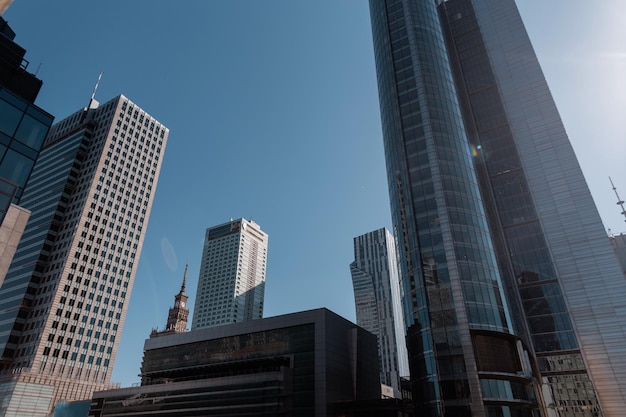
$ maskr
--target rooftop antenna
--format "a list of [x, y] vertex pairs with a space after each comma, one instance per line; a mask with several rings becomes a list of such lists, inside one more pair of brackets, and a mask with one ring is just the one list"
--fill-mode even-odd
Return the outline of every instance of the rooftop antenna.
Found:
[[612, 186], [612, 188], [618, 200], [616, 204], [619, 205], [622, 210], [621, 214], [625, 217], [625, 223], [626, 221], [626, 210], [624, 206], [625, 202], [621, 199], [617, 192], [617, 190], [610, 176], [609, 178], [610, 182]]
[[92, 116], [93, 116], [89, 110], [92, 110], [98, 108], [99, 103], [95, 100], [95, 96], [102, 76], [103, 75], [103, 71], [101, 70], [96, 83], [94, 89], [90, 98], [88, 106], [83, 110], [85, 110], [83, 114], [83, 121], [91, 120]]
[[91, 100], [94, 100], [96, 95], [97, 89], [101, 80], [101, 78], [103, 74], [103, 70], [101, 70], [99, 74], [98, 78], [91, 96]]
[[101, 70], [91, 96], [87, 107], [83, 109], [83, 112], [81, 118], [81, 123], [88, 122], [93, 119], [93, 110], [98, 109], [99, 103], [95, 99], [96, 92], [102, 76], [103, 74], [103, 70]]

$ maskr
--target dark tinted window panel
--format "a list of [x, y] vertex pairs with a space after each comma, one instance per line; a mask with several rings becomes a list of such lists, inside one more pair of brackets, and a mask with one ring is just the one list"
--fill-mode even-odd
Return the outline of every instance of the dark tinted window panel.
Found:
[[34, 149], [40, 149], [49, 127], [29, 115], [24, 115], [24, 116], [14, 137], [20, 141], [20, 142]]
[[548, 250], [538, 222], [530, 222], [532, 223], [522, 224], [504, 229], [505, 233], [511, 255], [511, 259], [516, 277], [523, 280], [527, 277], [530, 280], [538, 280], [555, 279], [555, 274], [550, 255]]
[[13, 136], [23, 114], [23, 112], [18, 109], [5, 101], [0, 100], [0, 132], [4, 133], [10, 136]]
[[492, 188], [500, 216], [500, 220], [503, 226], [531, 221], [536, 219], [536, 215], [532, 198], [525, 178], [521, 170], [516, 170], [492, 177]]
[[12, 182], [19, 184], [24, 184], [30, 173], [34, 163], [33, 160], [19, 153], [9, 149], [0, 166], [0, 176], [5, 178]]

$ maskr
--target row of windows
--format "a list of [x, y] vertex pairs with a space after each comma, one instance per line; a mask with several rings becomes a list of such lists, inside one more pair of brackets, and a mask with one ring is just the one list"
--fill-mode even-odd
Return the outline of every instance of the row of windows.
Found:
[[[128, 180], [129, 189], [134, 185], [135, 194], [127, 191], [125, 195], [138, 203], [117, 197], [118, 204], [114, 204], [115, 194], [108, 195], [108, 189], [104, 187], [104, 197], [99, 197], [103, 190], [102, 179], [96, 187], [93, 201], [87, 213], [75, 254], [75, 260], [71, 267], [70, 274], [59, 304], [57, 315], [68, 320], [75, 302], [78, 313], [74, 313], [74, 323], [82, 322], [80, 327], [73, 323], [68, 330], [68, 323], [61, 323], [57, 343], [71, 336], [75, 337], [75, 349], [80, 346], [82, 335], [88, 339], [82, 342], [83, 350], [91, 346], [91, 350], [110, 354], [123, 307], [126, 291], [122, 291], [122, 285], [126, 289], [132, 271], [125, 272], [125, 266], [132, 270], [137, 247], [152, 186], [153, 179], [136, 168], [132, 168], [133, 175], [119, 167], [120, 175], [116, 176], [114, 184], [111, 172], [106, 184], [123, 193]], [[131, 158], [135, 151], [130, 151], [131, 157], [121, 150], [124, 144], [120, 143], [115, 146], [115, 139], [110, 148], [115, 151], [110, 169], [115, 170], [116, 162]], [[73, 352], [71, 361], [93, 363], [93, 356], [87, 357], [83, 354], [76, 358], [77, 353]], [[94, 278], [89, 291], [89, 278], [81, 282], [83, 273]], [[110, 162], [111, 152], [106, 157], [104, 175]], [[113, 335], [109, 336], [100, 329], [106, 330], [113, 327]], [[103, 358], [95, 356], [95, 362], [98, 366]], [[51, 353], [54, 358], [59, 354], [54, 348]], [[68, 352], [62, 352], [62, 359], [67, 359]], [[141, 190], [138, 182], [144, 175]], [[144, 165], [136, 158], [135, 165]], [[108, 270], [112, 271], [107, 285]], [[130, 170], [131, 164], [126, 162], [126, 167]], [[108, 368], [108, 358], [103, 365]], [[59, 328], [55, 321], [53, 328]], [[111, 310], [105, 309], [110, 305]]]

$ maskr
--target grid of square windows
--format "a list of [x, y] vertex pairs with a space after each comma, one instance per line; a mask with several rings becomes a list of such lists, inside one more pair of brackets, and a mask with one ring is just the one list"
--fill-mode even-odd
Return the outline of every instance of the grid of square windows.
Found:
[[[50, 261], [43, 272], [41, 283], [34, 296], [33, 308], [29, 315], [16, 357], [16, 366], [37, 366], [38, 373], [96, 382], [108, 382], [126, 308], [125, 300], [132, 286], [138, 253], [141, 246], [160, 165], [159, 161], [167, 139], [168, 129], [124, 97], [121, 96], [92, 111], [91, 118], [95, 123], [85, 122], [80, 111], [52, 127], [47, 143], [62, 149], [66, 137], [83, 124], [86, 147], [75, 154], [75, 165], [67, 178], [64, 193], [56, 210], [59, 216], [54, 237], [50, 241]], [[55, 176], [49, 168], [45, 174]], [[55, 159], [49, 165], [54, 168]]]

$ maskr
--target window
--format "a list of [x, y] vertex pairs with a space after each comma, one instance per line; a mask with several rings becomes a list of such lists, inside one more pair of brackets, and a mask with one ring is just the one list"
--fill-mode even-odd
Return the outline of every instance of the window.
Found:
[[2, 164], [0, 166], [0, 175], [8, 180], [18, 184], [24, 184], [32, 168], [34, 161], [27, 157], [11, 149], [8, 149]]
[[18, 125], [20, 119], [22, 115], [22, 112], [5, 101], [0, 99], [0, 131], [9, 135], [9, 136], [13, 136], [14, 132]]

